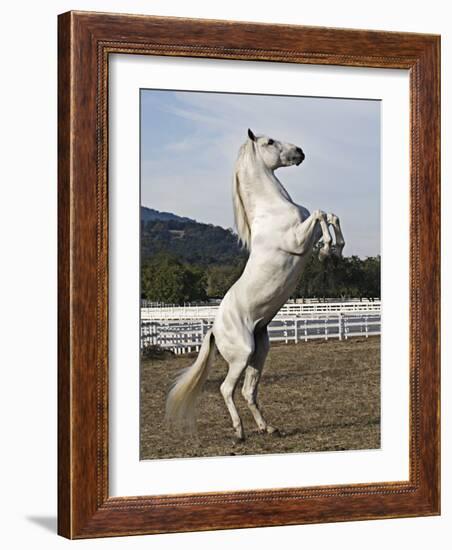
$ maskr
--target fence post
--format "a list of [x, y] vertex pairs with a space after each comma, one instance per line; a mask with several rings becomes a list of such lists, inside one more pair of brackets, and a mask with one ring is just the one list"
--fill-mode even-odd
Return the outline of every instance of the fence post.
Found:
[[343, 317], [342, 313], [339, 313], [338, 316], [338, 328], [339, 340], [342, 340], [343, 338]]
[[294, 322], [295, 323], [294, 332], [295, 344], [299, 343], [298, 342], [298, 321], [297, 317], [295, 317]]

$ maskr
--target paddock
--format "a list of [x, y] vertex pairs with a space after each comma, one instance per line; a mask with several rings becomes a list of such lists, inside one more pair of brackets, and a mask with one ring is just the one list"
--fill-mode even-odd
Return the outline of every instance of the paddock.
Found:
[[299, 452], [335, 451], [380, 448], [380, 336], [371, 335], [366, 338], [358, 337], [341, 340], [337, 339], [302, 341], [295, 343], [272, 343], [259, 390], [259, 401], [269, 422], [280, 429], [279, 435], [258, 434], [253, 419], [239, 391], [236, 392], [236, 402], [242, 417], [247, 438], [242, 444], [233, 440], [229, 415], [218, 389], [225, 376], [227, 367], [221, 357], [216, 358], [198, 405], [198, 437], [184, 437], [171, 431], [164, 423], [165, 400], [170, 385], [177, 373], [194, 361], [196, 353], [177, 355], [165, 350], [151, 358], [144, 357], [141, 362], [140, 437], [140, 458], [144, 459]]

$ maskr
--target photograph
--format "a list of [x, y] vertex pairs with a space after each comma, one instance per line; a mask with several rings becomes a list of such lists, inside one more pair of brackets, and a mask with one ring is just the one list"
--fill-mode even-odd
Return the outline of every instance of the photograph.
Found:
[[140, 425], [140, 460], [379, 449], [381, 445], [381, 354], [381, 101], [376, 99], [228, 93], [141, 88], [140, 95], [140, 297]]

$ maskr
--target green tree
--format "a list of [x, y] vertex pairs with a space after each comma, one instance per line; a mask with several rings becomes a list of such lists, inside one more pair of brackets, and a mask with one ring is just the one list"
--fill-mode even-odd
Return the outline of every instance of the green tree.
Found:
[[380, 256], [361, 259], [357, 256], [338, 258], [334, 256], [329, 257], [323, 262], [319, 261], [318, 254], [314, 253], [310, 259], [300, 279], [293, 297], [316, 298], [380, 298]]
[[145, 261], [141, 270], [141, 289], [142, 297], [149, 300], [169, 303], [182, 304], [185, 302], [198, 301], [203, 301], [207, 299], [206, 288], [206, 278], [205, 273], [202, 269], [192, 266], [185, 265], [176, 258], [164, 253], [160, 253]]
[[209, 268], [207, 274], [207, 293], [210, 298], [222, 298], [228, 290], [240, 276], [243, 270], [245, 262], [241, 261], [233, 265], [214, 265]]

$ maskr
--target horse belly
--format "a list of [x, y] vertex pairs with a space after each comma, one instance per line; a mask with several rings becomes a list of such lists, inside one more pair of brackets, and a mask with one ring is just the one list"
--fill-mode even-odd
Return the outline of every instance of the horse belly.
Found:
[[286, 302], [294, 291], [297, 285], [307, 260], [306, 258], [302, 257], [293, 256], [281, 266], [277, 264], [274, 269], [258, 269], [254, 270], [254, 276], [247, 276], [243, 282], [243, 301], [248, 303], [248, 307], [252, 312], [253, 319], [259, 319], [260, 324], [268, 324]]
[[225, 295], [218, 310], [214, 325], [214, 331], [229, 334], [228, 340], [239, 338], [239, 334], [253, 332], [257, 326], [264, 326], [268, 324], [286, 302], [295, 289], [308, 259], [307, 256], [288, 255], [276, 249], [263, 255], [261, 251], [253, 251], [241, 276]]

